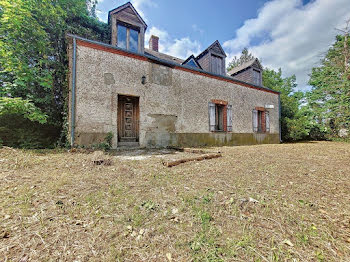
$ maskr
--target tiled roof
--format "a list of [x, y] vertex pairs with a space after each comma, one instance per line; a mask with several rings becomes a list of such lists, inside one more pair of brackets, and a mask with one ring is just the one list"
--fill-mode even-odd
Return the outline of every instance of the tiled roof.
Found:
[[261, 68], [260, 63], [257, 58], [255, 58], [251, 60], [242, 64], [242, 65], [232, 68], [229, 72], [226, 73], [231, 76], [238, 72], [243, 70], [251, 66], [255, 63], [256, 60]]
[[199, 54], [196, 58], [197, 59], [201, 58], [203, 55], [211, 49], [216, 51], [216, 53], [218, 53], [224, 56], [225, 58], [226, 56], [226, 54], [222, 48], [221, 45], [217, 39], [215, 42], [214, 42], [207, 48]]
[[202, 68], [198, 62], [197, 61], [193, 54], [192, 55], [188, 57], [185, 61], [182, 62], [182, 65], [186, 65], [189, 61], [193, 60], [193, 62], [199, 69], [203, 69]]
[[170, 61], [175, 63], [182, 64], [183, 61], [184, 63], [184, 60], [179, 58], [168, 55], [163, 53], [157, 52], [147, 48], [145, 48], [145, 52], [146, 54], [154, 56], [160, 59], [167, 60], [165, 61]]

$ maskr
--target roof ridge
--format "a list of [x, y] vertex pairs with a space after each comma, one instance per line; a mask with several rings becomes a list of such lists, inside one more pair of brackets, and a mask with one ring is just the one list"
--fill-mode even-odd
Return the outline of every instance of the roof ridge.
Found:
[[113, 9], [108, 12], [108, 25], [110, 22], [110, 14], [115, 11], [118, 10], [118, 12], [121, 11], [126, 8], [129, 7], [134, 11], [136, 15], [144, 25], [146, 29], [147, 27], [147, 25], [143, 18], [142, 18], [130, 1], [128, 1], [128, 2], [120, 6]]
[[218, 40], [216, 40], [204, 50], [198, 55], [196, 56], [196, 60], [197, 59], [203, 54], [211, 48], [216, 44], [218, 44], [219, 48], [225, 56], [225, 57], [227, 56], [220, 43]]

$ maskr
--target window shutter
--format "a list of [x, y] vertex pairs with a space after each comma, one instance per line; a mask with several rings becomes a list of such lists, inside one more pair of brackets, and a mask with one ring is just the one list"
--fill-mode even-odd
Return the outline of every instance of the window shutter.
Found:
[[209, 130], [211, 131], [215, 131], [215, 104], [211, 102], [209, 102]]
[[253, 132], [257, 132], [258, 130], [258, 111], [254, 109], [252, 112], [253, 122]]
[[228, 132], [232, 132], [232, 105], [228, 105], [227, 108], [227, 130]]
[[265, 113], [266, 127], [266, 132], [270, 132], [270, 122], [269, 113], [267, 110]]

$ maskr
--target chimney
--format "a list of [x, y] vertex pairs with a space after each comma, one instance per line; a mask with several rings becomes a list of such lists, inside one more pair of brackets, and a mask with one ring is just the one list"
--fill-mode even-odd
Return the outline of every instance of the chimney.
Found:
[[154, 51], [158, 52], [158, 47], [159, 37], [153, 35], [150, 37], [149, 44], [149, 50], [150, 48], [153, 52]]

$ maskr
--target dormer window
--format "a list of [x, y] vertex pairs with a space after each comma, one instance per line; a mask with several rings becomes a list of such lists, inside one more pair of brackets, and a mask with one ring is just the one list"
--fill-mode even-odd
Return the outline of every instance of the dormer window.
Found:
[[111, 44], [116, 46], [133, 52], [144, 53], [144, 37], [147, 26], [143, 19], [141, 17], [130, 2], [127, 3], [112, 10], [108, 13], [108, 22], [111, 27]]
[[219, 75], [226, 75], [225, 65], [225, 61], [226, 55], [219, 42], [217, 40], [213, 43], [209, 47], [196, 57], [196, 61], [201, 67], [204, 71], [210, 72]]
[[120, 22], [117, 26], [117, 46], [134, 52], [138, 52], [139, 40], [139, 30], [137, 30], [125, 24], [120, 24]]
[[228, 73], [228, 75], [229, 75], [235, 79], [256, 85], [258, 86], [262, 86], [262, 76], [263, 68], [257, 58], [255, 58], [242, 64], [232, 68]]
[[259, 70], [253, 69], [253, 80], [254, 84], [259, 85], [261, 85], [261, 72]]
[[212, 55], [211, 58], [212, 68], [211, 72], [215, 74], [222, 75], [223, 75], [224, 71], [224, 59], [221, 57], [214, 55]]
[[189, 66], [194, 68], [201, 69], [202, 69], [202, 68], [196, 60], [197, 59], [193, 56], [195, 55], [192, 55], [186, 59], [182, 64], [183, 65]]

